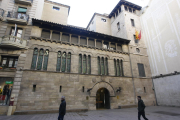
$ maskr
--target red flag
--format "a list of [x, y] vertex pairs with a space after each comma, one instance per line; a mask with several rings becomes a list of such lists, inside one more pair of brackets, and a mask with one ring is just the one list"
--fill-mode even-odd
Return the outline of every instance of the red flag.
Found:
[[141, 30], [138, 37], [139, 37], [139, 41], [141, 38]]

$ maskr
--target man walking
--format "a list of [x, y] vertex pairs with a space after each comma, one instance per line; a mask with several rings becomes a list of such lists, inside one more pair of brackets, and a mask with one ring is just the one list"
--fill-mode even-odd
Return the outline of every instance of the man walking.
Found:
[[63, 120], [64, 118], [65, 113], [66, 115], [66, 104], [65, 97], [63, 95], [61, 98], [61, 103], [59, 109], [59, 115], [58, 120]]
[[145, 117], [145, 111], [144, 110], [146, 106], [145, 105], [142, 99], [141, 100], [141, 96], [139, 96], [137, 97], [138, 101], [138, 120], [142, 120], [140, 119], [141, 115], [142, 115], [145, 120], [149, 120]]

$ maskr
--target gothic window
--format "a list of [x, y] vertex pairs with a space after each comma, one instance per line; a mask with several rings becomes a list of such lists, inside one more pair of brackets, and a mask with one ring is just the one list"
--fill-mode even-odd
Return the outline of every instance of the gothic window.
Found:
[[68, 53], [67, 58], [67, 72], [70, 72], [71, 66], [71, 53]]
[[61, 65], [61, 51], [59, 51], [57, 57], [57, 62], [56, 71], [60, 71]]
[[101, 72], [101, 68], [100, 61], [100, 57], [98, 57], [98, 73], [100, 76]]
[[87, 68], [88, 74], [91, 74], [91, 56], [89, 54], [88, 59]]
[[79, 58], [79, 73], [87, 74], [91, 74], [91, 56], [89, 55], [90, 56], [82, 55], [80, 53]]
[[47, 70], [48, 60], [49, 54], [49, 50], [46, 50], [44, 54], [44, 61], [43, 66], [43, 70]]
[[60, 51], [58, 51], [57, 56], [57, 60], [56, 71], [65, 72], [70, 72], [71, 70], [71, 53], [69, 53], [63, 52], [63, 53]]
[[82, 55], [80, 53], [79, 58], [79, 73], [82, 73]]
[[62, 57], [62, 69], [61, 67], [63, 73], [64, 71], [65, 73], [66, 67], [66, 52], [63, 52]]
[[108, 75], [108, 58], [101, 57], [103, 58], [98, 57], [98, 74], [101, 75]]
[[116, 59], [118, 60], [114, 59], [114, 66], [115, 72], [115, 76], [124, 76], [123, 69], [123, 61], [118, 59]]
[[38, 49], [36, 48], [34, 48], [33, 57], [31, 67], [31, 69], [35, 69], [36, 67], [37, 58], [38, 54]]
[[42, 49], [40, 49], [38, 59], [37, 66], [37, 70], [41, 70], [42, 68], [42, 64], [43, 60], [44, 50]]

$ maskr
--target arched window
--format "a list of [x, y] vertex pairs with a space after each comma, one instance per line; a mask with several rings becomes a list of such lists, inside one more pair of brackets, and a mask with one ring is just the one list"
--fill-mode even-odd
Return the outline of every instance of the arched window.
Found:
[[63, 52], [62, 57], [62, 69], [61, 67], [62, 72], [65, 72], [66, 68], [66, 52]]
[[63, 72], [70, 72], [71, 70], [71, 53], [69, 53], [63, 52], [63, 53], [60, 51], [58, 51], [57, 56], [57, 60], [56, 71]]
[[86, 56], [85, 54], [83, 57], [83, 74], [86, 74], [87, 66], [87, 65], [86, 62], [87, 64]]
[[44, 61], [43, 66], [43, 70], [47, 70], [48, 60], [49, 54], [49, 50], [46, 50], [44, 54]]
[[42, 64], [43, 60], [44, 50], [42, 49], [40, 49], [39, 53], [37, 66], [37, 70], [41, 70], [42, 68]]
[[104, 58], [102, 56], [101, 61], [101, 74], [104, 75], [105, 75], [105, 73], [104, 70], [105, 72], [104, 67]]
[[34, 48], [33, 56], [32, 60], [31, 69], [35, 69], [36, 67], [37, 58], [38, 54], [38, 48]]
[[123, 69], [123, 61], [118, 59], [116, 59], [118, 60], [114, 59], [114, 66], [115, 72], [115, 76], [124, 76]]
[[79, 57], [79, 73], [82, 73], [82, 54], [80, 54]]
[[61, 56], [61, 51], [59, 51], [57, 55], [57, 62], [56, 71], [60, 71], [61, 65], [61, 60], [62, 54]]
[[88, 59], [87, 68], [88, 74], [91, 74], [91, 56], [89, 54]]
[[80, 53], [79, 58], [79, 73], [86, 74], [91, 74], [91, 56], [89, 55], [90, 56], [82, 55]]
[[70, 72], [71, 66], [71, 53], [68, 53], [67, 58], [67, 72]]
[[98, 62], [98, 74], [101, 75], [101, 67], [100, 62], [100, 58], [99, 56], [97, 60]]

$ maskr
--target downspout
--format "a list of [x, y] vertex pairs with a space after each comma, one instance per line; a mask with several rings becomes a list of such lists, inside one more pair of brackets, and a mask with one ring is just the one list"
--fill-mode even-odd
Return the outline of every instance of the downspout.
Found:
[[152, 81], [154, 93], [155, 96], [156, 106], [158, 106], [157, 98], [154, 85], [153, 77], [152, 76]]
[[135, 90], [134, 79], [132, 67], [131, 57], [130, 54], [131, 56], [130, 52], [129, 45], [128, 46], [129, 55], [130, 65], [131, 71], [133, 84], [134, 94], [134, 101], [136, 105], [136, 94]]

